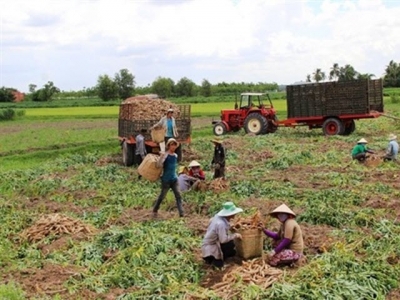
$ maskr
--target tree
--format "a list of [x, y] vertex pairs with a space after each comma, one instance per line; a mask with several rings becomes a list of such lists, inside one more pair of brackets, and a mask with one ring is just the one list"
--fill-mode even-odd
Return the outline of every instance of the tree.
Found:
[[397, 63], [392, 60], [391, 59], [388, 66], [386, 66], [384, 78], [384, 86], [387, 87], [400, 87], [400, 64]]
[[40, 102], [44, 102], [51, 101], [53, 97], [55, 94], [60, 92], [60, 89], [55, 86], [54, 87], [54, 83], [50, 81], [47, 82], [42, 89], [37, 90], [32, 93], [32, 101]]
[[33, 84], [29, 84], [29, 91], [30, 93], [34, 93], [37, 87], [37, 85]]
[[127, 69], [121, 69], [118, 74], [117, 72], [115, 75], [114, 80], [118, 87], [118, 92], [119, 96], [121, 99], [125, 99], [134, 95], [135, 86], [135, 82], [134, 77]]
[[186, 77], [182, 77], [178, 82], [175, 87], [175, 90], [176, 96], [180, 97], [184, 96], [186, 97], [190, 97], [194, 96], [196, 87], [196, 84], [192, 81]]
[[348, 64], [343, 67], [340, 67], [340, 70], [338, 78], [339, 81], [346, 81], [353, 80], [357, 78], [358, 72], [350, 65]]
[[0, 88], [0, 102], [13, 102], [14, 100], [13, 89], [8, 88], [4, 87]]
[[208, 80], [204, 79], [203, 79], [200, 91], [201, 95], [205, 97], [210, 97], [211, 95], [211, 84]]
[[158, 95], [162, 98], [169, 98], [173, 94], [174, 88], [174, 82], [172, 79], [163, 77], [159, 77], [152, 83], [151, 88], [152, 92]]
[[357, 75], [357, 79], [373, 79], [371, 78], [376, 76], [375, 75], [370, 73], [366, 73], [364, 74], [358, 73]]
[[311, 82], [312, 80], [311, 81], [311, 76], [312, 75], [308, 74], [307, 73], [306, 82]]
[[100, 98], [104, 101], [106, 101], [114, 99], [118, 99], [118, 85], [107, 75], [100, 75], [98, 78], [96, 89], [99, 97]]
[[325, 80], [326, 77], [324, 72], [321, 71], [321, 69], [317, 68], [313, 74], [313, 79], [317, 82], [319, 82]]
[[339, 78], [340, 70], [338, 63], [334, 63], [333, 66], [330, 71], [329, 75], [329, 79], [332, 80], [332, 79], [335, 80]]

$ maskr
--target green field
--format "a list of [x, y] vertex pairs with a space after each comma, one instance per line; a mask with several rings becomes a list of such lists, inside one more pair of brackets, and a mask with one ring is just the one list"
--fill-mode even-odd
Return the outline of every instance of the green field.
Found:
[[[160, 209], [160, 219], [151, 218], [151, 207], [160, 190], [159, 183], [137, 179], [136, 167], [123, 167], [117, 135], [118, 106], [110, 107], [38, 108], [26, 109], [26, 117], [0, 124], [0, 281], [0, 299], [212, 299], [399, 299], [400, 257], [400, 219], [399, 164], [376, 162], [364, 165], [351, 160], [350, 151], [359, 138], [364, 137], [379, 156], [384, 154], [389, 133], [400, 134], [400, 121], [384, 117], [356, 122], [357, 128], [353, 135], [325, 137], [320, 129], [294, 128], [279, 128], [276, 133], [262, 136], [248, 136], [242, 131], [224, 136], [227, 153], [227, 190], [190, 191], [184, 195], [185, 219], [178, 218], [172, 193], [168, 194]], [[278, 224], [268, 216], [269, 212], [282, 203], [289, 205], [298, 215], [297, 219], [304, 232], [306, 263], [301, 267], [283, 269], [279, 279], [266, 289], [260, 285], [248, 283], [237, 270], [238, 265], [231, 261], [224, 270], [218, 271], [205, 267], [200, 256], [201, 241], [209, 220], [228, 199], [244, 209], [242, 216], [250, 216], [259, 210], [268, 229], [276, 229]], [[207, 182], [211, 182], [210, 162], [213, 152], [211, 119], [218, 118], [220, 109], [233, 107], [233, 103], [192, 104], [193, 139], [190, 146], [184, 146], [184, 165], [195, 159], [205, 168]], [[386, 99], [385, 108], [390, 115], [400, 116], [400, 107]], [[235, 281], [222, 292], [217, 288], [232, 271]], [[285, 111], [285, 101], [273, 101], [280, 113]], [[265, 253], [272, 248], [267, 239], [264, 244]], [[57, 218], [63, 218], [64, 223], [50, 223]], [[263, 282], [270, 280], [264, 269]]]

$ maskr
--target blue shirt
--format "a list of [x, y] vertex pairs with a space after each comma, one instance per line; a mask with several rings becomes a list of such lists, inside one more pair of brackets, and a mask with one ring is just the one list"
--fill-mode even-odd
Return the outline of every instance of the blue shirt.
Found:
[[398, 143], [394, 140], [393, 140], [389, 142], [388, 150], [387, 151], [389, 156], [390, 156], [394, 159], [398, 158], [397, 157], [398, 152], [399, 148], [399, 147]]
[[174, 137], [173, 130], [173, 123], [172, 119], [169, 119], [168, 117], [167, 122], [167, 128], [166, 137], [172, 137], [170, 138]]
[[168, 154], [163, 164], [163, 173], [160, 179], [164, 182], [172, 182], [177, 180], [176, 167], [177, 169], [177, 161], [178, 159], [177, 154], [173, 153], [175, 154]]

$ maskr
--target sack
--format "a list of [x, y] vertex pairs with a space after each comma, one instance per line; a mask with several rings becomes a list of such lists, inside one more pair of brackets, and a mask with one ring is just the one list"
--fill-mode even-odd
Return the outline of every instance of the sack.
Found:
[[242, 257], [244, 259], [248, 259], [257, 257], [261, 257], [263, 252], [263, 241], [264, 235], [262, 231], [258, 229], [245, 229], [237, 232], [242, 235], [242, 239], [235, 239], [234, 241], [238, 256]]
[[151, 137], [153, 142], [158, 143], [164, 142], [165, 136], [166, 131], [165, 128], [161, 127], [159, 128], [153, 128], [151, 131]]
[[152, 154], [147, 154], [146, 156], [138, 168], [138, 173], [144, 178], [150, 181], [157, 181], [160, 177], [162, 172], [162, 168], [157, 168], [157, 163], [160, 157], [158, 155]]

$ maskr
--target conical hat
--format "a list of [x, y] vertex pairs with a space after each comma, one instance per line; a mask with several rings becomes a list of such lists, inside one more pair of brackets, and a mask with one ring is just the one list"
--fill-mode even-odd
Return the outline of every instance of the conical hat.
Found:
[[237, 214], [244, 211], [240, 208], [235, 206], [233, 202], [225, 202], [223, 205], [223, 209], [217, 213], [218, 216], [225, 217], [231, 216]]
[[397, 136], [393, 134], [390, 134], [389, 137], [390, 142], [392, 140], [396, 140], [397, 138]]
[[366, 139], [362, 138], [356, 143], [363, 143], [367, 144], [368, 143]]
[[192, 160], [188, 166], [190, 168], [194, 167], [198, 167], [201, 166], [200, 163], [195, 160], [193, 160], [193, 162]]
[[293, 215], [295, 218], [296, 214], [287, 206], [288, 205], [282, 204], [271, 212], [270, 215], [274, 216], [275, 214], [280, 213], [285, 213]]

